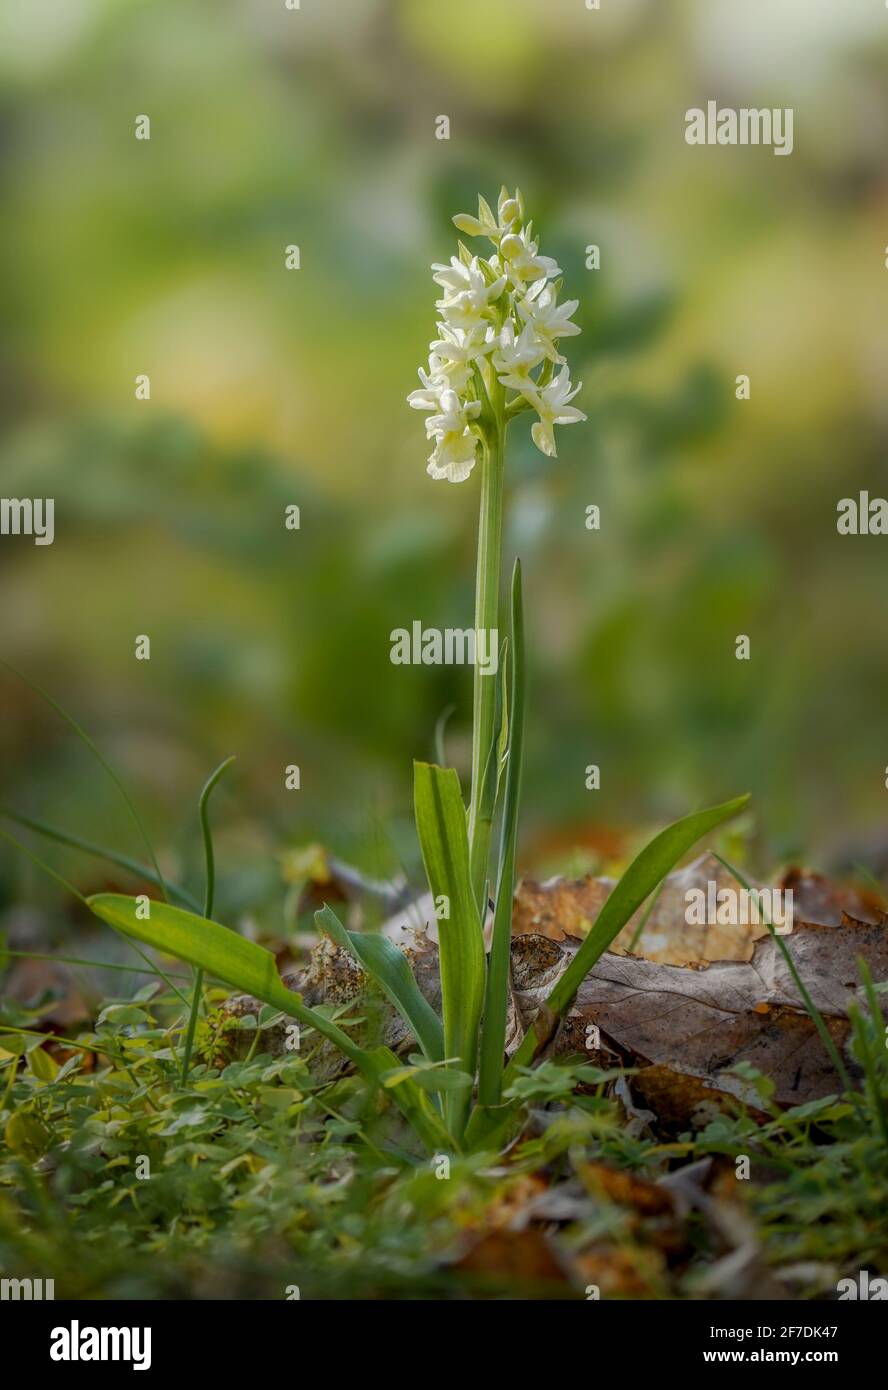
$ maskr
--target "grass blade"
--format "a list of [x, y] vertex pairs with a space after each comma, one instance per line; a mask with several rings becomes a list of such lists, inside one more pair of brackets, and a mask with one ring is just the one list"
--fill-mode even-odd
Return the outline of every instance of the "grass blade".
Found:
[[0, 665], [4, 666], [46, 702], [68, 725], [94, 756], [117, 788], [124, 801], [146, 847], [159, 885], [164, 897], [168, 897], [166, 886], [152, 844], [139, 815], [121, 779], [90, 737], [74, 718], [38, 684], [19, 671], [7, 661], [0, 657]]
[[[859, 1010], [858, 1048], [862, 1056], [876, 1127], [884, 1143], [888, 1146], [888, 1119], [883, 1096], [884, 1084], [878, 1073], [885, 1068], [885, 1048], [888, 1044], [884, 1019], [880, 1008], [869, 965], [861, 955], [857, 963], [863, 983], [870, 1018], [866, 1021]], [[870, 1050], [870, 1032], [873, 1038], [873, 1048]]]
[[[97, 858], [103, 859], [162, 889], [162, 881], [150, 866], [106, 847], [101, 846], [40, 820], [10, 808], [0, 808], [0, 816], [53, 841], [81, 851]], [[166, 887], [170, 896], [179, 900], [180, 904], [198, 912], [200, 904], [182, 887], [167, 879]]]
[[[215, 864], [214, 849], [208, 815], [208, 804], [211, 793], [225, 771], [235, 759], [231, 756], [222, 762], [209, 777], [202, 790], [199, 800], [199, 812], [205, 855], [205, 899], [203, 917], [210, 919], [213, 913], [215, 885]], [[184, 1085], [188, 1075], [198, 1014], [202, 995], [203, 971], [198, 968], [194, 974], [192, 999], [184, 1045], [182, 1080]]]
[[[97, 970], [103, 970], [129, 974], [150, 974], [162, 979], [174, 978], [170, 976], [149, 965], [143, 966], [56, 954], [11, 950], [0, 947], [0, 964], [8, 959], [30, 959], [77, 966]], [[175, 978], [188, 980], [188, 975], [181, 975]]]
[[643, 914], [628, 946], [628, 953], [634, 953], [643, 934], [648, 921], [659, 899], [665, 878], [656, 890], [651, 896]]
[[[848, 1073], [822, 1016], [813, 1001], [797, 969], [791, 954], [782, 936], [778, 935], [763, 908], [761, 908], [764, 922], [782, 955], [792, 978], [798, 990], [805, 1008], [811, 1018], [846, 1092], [851, 1093], [853, 1089]], [[755, 890], [742, 874], [720, 855], [713, 855], [740, 885], [751, 893], [756, 894]]]
[[512, 579], [510, 689], [506, 703], [509, 713], [509, 736], [504, 807], [492, 942], [488, 965], [480, 1052], [479, 1103], [488, 1106], [497, 1105], [501, 1099], [509, 989], [511, 939], [518, 815], [523, 752], [524, 698], [524, 648], [523, 609], [520, 562], [516, 559]]
[[327, 933], [338, 946], [349, 952], [358, 963], [376, 982], [407, 1023], [428, 1060], [437, 1063], [444, 1058], [444, 1037], [440, 1019], [420, 991], [408, 960], [396, 945], [381, 934], [349, 932], [329, 906], [325, 906], [313, 915], [319, 930]]
[[[37, 855], [8, 832], [0, 829], [0, 836], [13, 846], [45, 873], [69, 892], [88, 908], [89, 900], [72, 884]], [[127, 942], [146, 963], [152, 973], [159, 975], [181, 1002], [187, 1006], [188, 1002], [185, 996], [162, 969], [154, 964], [143, 950], [133, 942]]]
[[[447, 898], [450, 916], [438, 921], [438, 929], [445, 1055], [460, 1069], [474, 1074], [477, 1055], [478, 1032], [485, 981], [485, 958], [482, 929], [469, 869], [469, 850], [465, 814], [456, 771], [420, 762], [415, 763], [415, 808], [417, 829], [425, 868], [433, 899]], [[446, 1108], [452, 1132], [458, 1137], [464, 1126], [470, 1098], [460, 1095], [446, 1096]]]

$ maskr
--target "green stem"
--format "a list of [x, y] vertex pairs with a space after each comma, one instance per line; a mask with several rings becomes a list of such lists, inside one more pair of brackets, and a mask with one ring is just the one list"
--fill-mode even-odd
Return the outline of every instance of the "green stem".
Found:
[[[492, 439], [486, 443], [482, 453], [482, 478], [476, 580], [475, 628], [490, 633], [498, 630], [499, 592], [501, 556], [504, 456], [506, 427], [504, 389], [498, 385], [493, 398], [495, 425]], [[476, 659], [474, 674], [472, 778], [468, 825], [472, 887], [480, 910], [487, 911], [482, 898], [487, 877], [496, 783], [495, 744], [496, 676], [482, 675], [480, 665]]]
[[508, 1010], [518, 811], [522, 765], [524, 710], [524, 653], [523, 616], [520, 563], [516, 558], [512, 583], [511, 660], [511, 689], [509, 701], [509, 745], [494, 922], [487, 978], [480, 1057], [478, 1097], [480, 1106], [500, 1105]]

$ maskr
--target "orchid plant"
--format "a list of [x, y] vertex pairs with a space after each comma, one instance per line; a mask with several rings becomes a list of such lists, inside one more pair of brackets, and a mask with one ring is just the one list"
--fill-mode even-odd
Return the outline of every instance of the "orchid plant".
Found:
[[[433, 279], [445, 292], [437, 301], [439, 337], [431, 342], [428, 369], [418, 371], [422, 386], [407, 398], [412, 407], [430, 412], [425, 429], [435, 444], [426, 469], [433, 478], [457, 482], [467, 479], [481, 456], [481, 501], [476, 588], [475, 630], [497, 631], [506, 435], [510, 420], [530, 409], [538, 416], [532, 428], [533, 441], [545, 455], [556, 457], [554, 427], [587, 419], [571, 402], [581, 388], [571, 384], [568, 364], [558, 349], [559, 340], [581, 332], [571, 317], [579, 306], [577, 299], [558, 304], [561, 270], [553, 259], [540, 253], [531, 222], [524, 225], [524, 202], [519, 189], [512, 197], [504, 186], [500, 194], [496, 217], [485, 199], [479, 195], [477, 217], [460, 213], [452, 219], [457, 228], [474, 238], [486, 238], [494, 248], [488, 258], [473, 255], [462, 242], [448, 265], [433, 264]], [[496, 691], [475, 666], [472, 783], [469, 817], [470, 863], [474, 891], [479, 897], [485, 882], [493, 809], [491, 793]]]
[[[317, 926], [357, 960], [405, 1019], [419, 1050], [406, 1064], [386, 1047], [359, 1047], [345, 1029], [283, 985], [271, 952], [214, 921], [175, 905], [105, 893], [88, 899], [91, 910], [114, 928], [255, 996], [319, 1033], [343, 1051], [369, 1083], [392, 1096], [430, 1153], [498, 1148], [520, 1121], [520, 1096], [512, 1085], [549, 1045], [584, 979], [630, 918], [694, 842], [746, 805], [746, 796], [687, 817], [660, 832], [631, 863], [512, 1056], [506, 1057], [511, 935], [524, 717], [524, 645], [521, 570], [516, 559], [512, 575], [509, 630], [494, 680], [475, 669], [471, 785], [466, 806], [457, 770], [423, 762], [415, 763], [414, 794], [418, 837], [432, 898], [446, 908], [438, 922], [441, 1018], [422, 995], [406, 955], [382, 933], [348, 931], [328, 906], [316, 914]], [[478, 214], [454, 217], [456, 228], [493, 246], [489, 256], [474, 255], [462, 244], [448, 265], [434, 264], [434, 281], [440, 288], [438, 333], [409, 405], [427, 411], [426, 434], [434, 443], [427, 470], [434, 479], [462, 483], [480, 464], [480, 504], [476, 588], [476, 630], [499, 631], [502, 520], [507, 429], [522, 413], [533, 412], [532, 439], [544, 456], [556, 457], [555, 427], [584, 421], [559, 343], [580, 331], [572, 319], [578, 300], [560, 302], [561, 270], [540, 251], [520, 193], [502, 189], [495, 212], [479, 197]], [[485, 932], [493, 886], [493, 925], [488, 951]], [[490, 848], [497, 820], [501, 828], [495, 857]], [[208, 849], [208, 903], [213, 858]]]

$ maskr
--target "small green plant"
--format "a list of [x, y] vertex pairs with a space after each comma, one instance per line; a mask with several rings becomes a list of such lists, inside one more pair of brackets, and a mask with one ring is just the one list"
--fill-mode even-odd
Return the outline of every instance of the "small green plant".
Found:
[[[695, 841], [747, 805], [747, 796], [682, 819], [658, 835], [631, 864], [511, 1060], [505, 1058], [511, 930], [524, 720], [524, 643], [521, 568], [516, 559], [512, 578], [509, 628], [495, 676], [475, 667], [471, 787], [466, 807], [456, 770], [422, 762], [415, 763], [414, 817], [432, 899], [446, 906], [438, 926], [442, 1018], [424, 1000], [404, 954], [383, 936], [348, 932], [328, 906], [317, 913], [317, 925], [358, 960], [408, 1022], [422, 1055], [406, 1067], [387, 1047], [360, 1048], [347, 1032], [283, 985], [270, 952], [212, 920], [212, 848], [206, 817], [206, 798], [221, 769], [208, 782], [200, 807], [207, 853], [207, 908], [201, 916], [165, 901], [141, 910], [130, 896], [103, 894], [88, 899], [91, 910], [121, 933], [194, 965], [197, 975], [181, 1074], [187, 1076], [202, 974], [209, 973], [313, 1028], [342, 1051], [370, 1084], [390, 1093], [429, 1152], [463, 1152], [498, 1146], [514, 1128], [527, 1088], [517, 1084], [552, 1037], [587, 974], [633, 914]], [[481, 197], [477, 216], [454, 217], [456, 227], [473, 237], [486, 237], [494, 248], [488, 258], [472, 254], [462, 243], [449, 265], [436, 265], [434, 279], [441, 288], [439, 333], [409, 404], [428, 411], [427, 434], [435, 442], [427, 470], [436, 479], [463, 482], [480, 460], [481, 486], [475, 615], [476, 631], [499, 636], [502, 519], [507, 429], [526, 410], [536, 414], [531, 436], [543, 455], [556, 456], [554, 428], [586, 419], [571, 402], [577, 393], [557, 342], [580, 331], [571, 320], [577, 301], [559, 304], [560, 269], [551, 258], [541, 255], [519, 193], [501, 191], [496, 214]], [[483, 934], [492, 883], [495, 902], [491, 950], [486, 954]], [[491, 843], [497, 818], [501, 821], [498, 850], [492, 863]]]

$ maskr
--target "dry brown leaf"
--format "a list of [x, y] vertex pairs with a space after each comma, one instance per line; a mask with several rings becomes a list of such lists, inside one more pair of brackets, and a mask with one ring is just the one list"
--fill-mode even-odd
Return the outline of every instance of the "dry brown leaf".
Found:
[[618, 1297], [638, 1299], [657, 1296], [666, 1275], [665, 1260], [659, 1251], [649, 1248], [622, 1248], [612, 1244], [600, 1244], [581, 1252], [574, 1257], [573, 1264], [577, 1280], [587, 1288], [594, 1287], [599, 1290], [599, 1296], [604, 1299]]
[[674, 1212], [674, 1203], [668, 1191], [656, 1183], [622, 1169], [615, 1168], [601, 1162], [584, 1162], [576, 1165], [578, 1175], [586, 1188], [591, 1192], [603, 1196], [613, 1203], [632, 1208], [643, 1217], [670, 1215]]
[[[788, 1107], [836, 1092], [840, 1083], [775, 940], [769, 935], [755, 943], [753, 959], [678, 966], [615, 952], [605, 952], [581, 987], [569, 1015], [562, 1022], [550, 1048], [555, 1055], [582, 1054], [609, 1067], [618, 1059], [642, 1069], [631, 1085], [668, 1128], [700, 1127], [728, 1094], [740, 1097], [755, 1109], [761, 1098], [732, 1071], [741, 1061], [750, 1064], [775, 1081], [775, 1102]], [[849, 1035], [848, 1004], [859, 988], [857, 956], [865, 958], [877, 983], [888, 980], [888, 928], [848, 918], [835, 928], [802, 922], [783, 940], [840, 1052], [845, 1051]], [[406, 1025], [383, 998], [367, 999], [364, 974], [328, 940], [314, 949], [309, 969], [287, 980], [310, 1004], [354, 1001], [357, 1014], [379, 1015], [384, 1043], [403, 1054], [416, 1046]], [[579, 947], [576, 940], [559, 941], [525, 932], [512, 938], [512, 968], [515, 1009], [509, 1032], [510, 1051]], [[440, 1008], [436, 944], [418, 934], [409, 953], [419, 986], [434, 1008]], [[311, 1059], [312, 1070], [325, 1080], [348, 1070], [350, 1065], [330, 1044], [321, 1043]], [[242, 996], [228, 1002], [232, 1013], [258, 1012], [258, 1004]], [[283, 1048], [283, 1028], [266, 1033], [266, 1045], [273, 1051]], [[599, 1029], [599, 1045], [590, 1051], [591, 1027]], [[860, 1075], [855, 1062], [844, 1052], [849, 1073]], [[696, 872], [707, 873], [706, 860], [698, 861]]]
[[472, 1274], [494, 1285], [500, 1282], [523, 1284], [538, 1290], [540, 1286], [551, 1286], [553, 1294], [564, 1293], [569, 1286], [567, 1273], [545, 1234], [536, 1227], [530, 1226], [520, 1230], [499, 1228], [486, 1232], [480, 1239], [473, 1241], [451, 1267], [464, 1274]]
[[[775, 1081], [777, 1104], [796, 1105], [836, 1091], [840, 1083], [773, 937], [757, 942], [752, 962], [720, 962], [704, 968], [683, 968], [606, 952], [583, 983], [569, 1017], [565, 1019], [553, 1045], [556, 1054], [586, 1051], [590, 1024], [598, 1026], [602, 1039], [637, 1064], [649, 1064], [755, 1103], [757, 1097], [731, 1070], [740, 1061], [751, 1064]], [[784, 941], [840, 1052], [844, 1049], [850, 1031], [846, 1010], [859, 985], [856, 957], [863, 956], [877, 981], [888, 979], [888, 929], [848, 920], [839, 928], [800, 924]], [[561, 969], [550, 966], [544, 986], [517, 994], [525, 1019], [531, 1015], [538, 995], [544, 998]], [[577, 948], [573, 943], [561, 945], [564, 968]], [[851, 1073], [855, 1064], [846, 1057]]]
[[[676, 965], [723, 960], [751, 960], [755, 941], [767, 934], [767, 925], [694, 925], [686, 922], [687, 892], [700, 889], [705, 895], [711, 882], [715, 893], [738, 885], [713, 855], [704, 854], [687, 866], [667, 876], [632, 953], [665, 964]], [[585, 936], [617, 882], [613, 878], [588, 876], [579, 880], [554, 879], [542, 884], [527, 879], [517, 889], [513, 917], [513, 934], [539, 934], [557, 942]], [[612, 950], [619, 954], [629, 951], [648, 904], [633, 915], [614, 943]]]
[[877, 924], [885, 919], [879, 901], [873, 892], [864, 892], [836, 883], [818, 874], [793, 868], [785, 873], [780, 883], [780, 888], [792, 890], [795, 913], [798, 919], [811, 923], [828, 926], [841, 925], [845, 914], [856, 919]]

